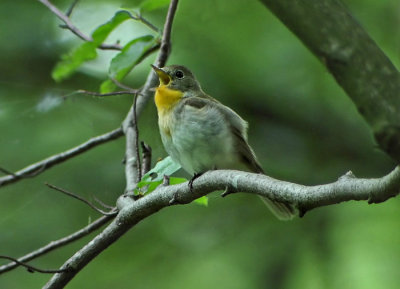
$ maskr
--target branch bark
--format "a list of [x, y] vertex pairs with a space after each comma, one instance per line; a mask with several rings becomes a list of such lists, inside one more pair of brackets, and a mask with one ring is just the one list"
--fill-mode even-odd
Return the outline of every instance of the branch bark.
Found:
[[[44, 5], [61, 20], [65, 23], [65, 28], [69, 29], [69, 30], [81, 39], [90, 42], [94, 40], [91, 37], [86, 35], [75, 26], [71, 21], [68, 14], [69, 13], [65, 14], [61, 11], [49, 1], [47, 0], [37, 0], [40, 2]], [[99, 44], [98, 48], [106, 50], [120, 50], [122, 49], [121, 45], [117, 44], [104, 44], [104, 43], [100, 45]]]
[[[136, 157], [136, 153], [138, 149], [136, 145], [138, 143], [136, 139], [137, 137], [134, 127], [132, 124], [134, 120], [133, 106], [129, 111], [122, 125], [126, 138], [126, 149], [125, 153], [126, 161], [125, 169], [126, 185], [126, 193], [132, 193], [136, 186], [138, 178], [137, 170], [136, 166], [137, 162]], [[167, 61], [170, 51], [171, 43], [171, 33], [173, 21], [178, 5], [178, 0], [172, 0], [169, 7], [164, 26], [161, 42], [160, 50], [154, 63], [158, 67], [163, 67]], [[150, 89], [154, 87], [158, 84], [158, 78], [155, 73], [151, 70], [142, 89], [138, 95], [136, 106], [136, 121], [138, 120], [147, 103], [153, 96], [153, 91]]]
[[305, 0], [301, 1], [285, 0], [261, 0], [317, 57], [327, 68], [332, 74], [338, 83], [353, 101], [361, 114], [370, 126], [380, 147], [398, 163], [400, 162], [400, 74], [388, 58], [350, 13], [346, 7], [338, 0]]
[[189, 187], [188, 182], [179, 185], [167, 186], [160, 185], [155, 191], [135, 201], [127, 196], [121, 196], [118, 202], [119, 212], [117, 216], [107, 228], [84, 247], [73, 255], [61, 268], [69, 271], [55, 274], [44, 288], [60, 288], [66, 285], [82, 268], [136, 224], [147, 217], [172, 204], [171, 200], [174, 200], [173, 205], [190, 203], [194, 200], [211, 192], [228, 188], [232, 192], [245, 192], [259, 195], [281, 202], [289, 202], [296, 205], [302, 215], [308, 210], [315, 208], [351, 200], [368, 200], [370, 204], [382, 202], [400, 193], [400, 168], [396, 167], [392, 172], [382, 178], [372, 179], [356, 179], [353, 174], [349, 173], [330, 184], [315, 186], [306, 186], [277, 180], [267, 176], [263, 175], [238, 171], [223, 170], [207, 172], [195, 180], [192, 191]]
[[94, 137], [83, 143], [66, 151], [60, 153], [49, 157], [43, 160], [36, 163], [30, 165], [14, 173], [0, 178], [0, 187], [22, 180], [22, 179], [36, 176], [42, 173], [53, 166], [61, 163], [93, 148], [99, 145], [118, 138], [123, 136], [123, 132], [122, 128], [119, 128], [104, 134]]
[[[400, 100], [396, 99], [395, 94], [400, 85], [400, 78], [397, 71], [386, 57], [341, 4], [335, 0], [307, 0], [301, 1], [279, 0], [261, 0], [277, 15], [281, 18], [326, 65], [340, 84], [353, 100], [374, 131], [375, 136], [381, 147], [396, 160], [400, 160], [399, 108]], [[366, 200], [370, 203], [382, 202], [400, 193], [400, 170], [398, 166], [390, 173], [382, 178], [372, 179], [357, 179], [353, 174], [349, 173], [330, 184], [315, 186], [305, 186], [277, 180], [264, 175], [235, 171], [214, 171], [208, 172], [196, 179], [191, 190], [187, 183], [172, 186], [161, 185], [154, 192], [135, 201], [126, 195], [120, 197], [118, 201], [119, 213], [107, 228], [65, 262], [61, 269], [67, 271], [55, 274], [44, 288], [62, 288], [87, 264], [137, 223], [171, 204], [185, 204], [216, 190], [223, 190], [228, 188], [229, 192], [243, 192], [256, 194], [281, 202], [288, 202], [297, 207], [300, 215], [315, 208], [351, 200]], [[170, 51], [170, 35], [172, 22], [178, 1], [172, 0], [165, 25], [160, 52], [155, 64], [163, 67]], [[133, 118], [132, 108], [123, 123], [123, 127], [127, 140], [126, 152], [135, 155], [136, 135], [131, 125]], [[137, 102], [137, 111], [138, 117], [152, 95], [150, 89], [157, 84], [157, 77], [151, 72]], [[133, 189], [136, 184], [135, 170], [130, 170], [128, 162], [126, 171], [127, 191]]]
[[[19, 258], [18, 257], [18, 261], [23, 262], [27, 262], [43, 255], [56, 249], [66, 245], [83, 237], [87, 235], [96, 230], [111, 220], [114, 216], [103, 216], [98, 219], [80, 230], [72, 234], [60, 239], [53, 241], [46, 245]], [[0, 266], [0, 275], [13, 269], [20, 265], [14, 262], [10, 262], [10, 263]]]

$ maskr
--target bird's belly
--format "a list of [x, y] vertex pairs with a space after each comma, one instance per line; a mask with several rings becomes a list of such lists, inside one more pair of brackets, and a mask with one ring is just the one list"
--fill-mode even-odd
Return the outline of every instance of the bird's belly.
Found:
[[199, 173], [214, 169], [232, 168], [237, 161], [236, 153], [234, 153], [232, 137], [228, 127], [219, 119], [197, 119], [193, 116], [184, 119], [174, 124], [171, 130], [171, 135], [170, 140], [166, 139], [165, 147], [171, 157], [178, 161], [185, 170], [190, 174]]

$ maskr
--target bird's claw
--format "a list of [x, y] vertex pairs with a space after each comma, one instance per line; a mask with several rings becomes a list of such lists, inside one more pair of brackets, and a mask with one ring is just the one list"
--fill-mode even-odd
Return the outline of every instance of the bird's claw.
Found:
[[194, 180], [201, 176], [203, 174], [201, 173], [195, 173], [191, 179], [190, 179], [188, 184], [189, 186], [190, 192], [193, 193], [193, 186]]

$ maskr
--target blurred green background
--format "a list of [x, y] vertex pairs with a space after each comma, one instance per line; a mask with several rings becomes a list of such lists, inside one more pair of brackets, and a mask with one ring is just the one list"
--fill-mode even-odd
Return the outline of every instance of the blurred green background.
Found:
[[[277, 222], [257, 197], [244, 194], [232, 195], [224, 199], [213, 193], [208, 208], [193, 205], [167, 208], [139, 224], [99, 256], [74, 278], [67, 288], [360, 288], [399, 288], [400, 247], [399, 212], [400, 199], [396, 198], [379, 205], [369, 205], [365, 202], [350, 202], [311, 211], [303, 218], [288, 222]], [[238, 0], [181, 0], [174, 25], [172, 54], [168, 63], [185, 64], [193, 70], [202, 84], [204, 90], [234, 109], [250, 122], [249, 139], [265, 170], [273, 177], [309, 185], [332, 182], [350, 169], [358, 177], [379, 177], [389, 172], [395, 164], [377, 148], [368, 127], [353, 105], [326, 70], [294, 36], [258, 1]], [[70, 94], [77, 89], [96, 90], [107, 74], [108, 62], [115, 52], [103, 51], [98, 59], [83, 66], [77, 74], [62, 83], [55, 83], [49, 74], [60, 56], [81, 42], [69, 32], [58, 28], [59, 20], [37, 1], [19, 0], [2, 0], [0, 7], [0, 166], [12, 171], [69, 148], [119, 126], [133, 101], [127, 96], [100, 98]], [[93, 149], [38, 176], [0, 189], [0, 254], [18, 257], [79, 229], [99, 216], [82, 203], [47, 188], [42, 183], [49, 182], [91, 199], [93, 195], [112, 205], [124, 189], [124, 138]], [[400, 2], [396, 0], [345, 0], [346, 5], [398, 68], [400, 62]], [[134, 7], [139, 1], [81, 0], [72, 17], [73, 22], [86, 33], [108, 20], [119, 7]], [[154, 104], [150, 102], [140, 120], [140, 138], [152, 146], [154, 160], [165, 156], [159, 137]], [[51, 275], [27, 273], [22, 267], [0, 276], [0, 288], [41, 288]], [[92, 238], [94, 234], [30, 263], [41, 268], [58, 268], [63, 262]], [[145, 27], [128, 21], [110, 36], [111, 41], [129, 39], [149, 32]], [[132, 71], [126, 83], [139, 88], [149, 71], [154, 55]], [[144, 15], [161, 28], [167, 9], [161, 9]], [[54, 1], [64, 12], [71, 1]]]

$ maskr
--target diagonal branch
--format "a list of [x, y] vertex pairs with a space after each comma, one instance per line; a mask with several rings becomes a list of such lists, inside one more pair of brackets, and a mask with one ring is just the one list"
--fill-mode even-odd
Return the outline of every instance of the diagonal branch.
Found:
[[141, 143], [142, 153], [142, 176], [144, 176], [151, 168], [152, 151], [151, 147], [142, 141]]
[[124, 135], [121, 127], [105, 134], [94, 137], [83, 143], [66, 151], [60, 153], [49, 157], [43, 160], [36, 163], [30, 165], [14, 173], [0, 178], [0, 187], [16, 182], [24, 178], [35, 176], [41, 173], [55, 165], [59, 164], [82, 153], [87, 151], [99, 145], [116, 139]]
[[[76, 273], [80, 271], [86, 264], [111, 244], [115, 241], [131, 227], [121, 224], [113, 222], [113, 225], [108, 226], [102, 233], [95, 237], [95, 240], [100, 241], [101, 245], [91, 242], [85, 246], [89, 251], [82, 249], [84, 253], [78, 262], [76, 258], [76, 253], [72, 258], [72, 263], [68, 260], [64, 266], [68, 267], [70, 263], [75, 270], [72, 272], [66, 272], [54, 275], [52, 279], [46, 284], [44, 288], [58, 288], [62, 287], [70, 281]], [[173, 21], [179, 0], [172, 0], [169, 7], [163, 32], [160, 51], [155, 62], [156, 66], [160, 67], [164, 66], [169, 55], [170, 51], [170, 40]], [[135, 106], [136, 122], [148, 101], [153, 95], [151, 89], [158, 83], [158, 79], [153, 71], [150, 72], [142, 89], [138, 96], [137, 102]], [[134, 110], [130, 109], [122, 125], [126, 138], [126, 156], [134, 156], [137, 149], [133, 144], [137, 143], [135, 130], [131, 124], [134, 119]], [[126, 178], [126, 192], [133, 190], [136, 185], [136, 170], [132, 169], [131, 164], [127, 162], [125, 170]], [[114, 226], [122, 228], [113, 233]], [[125, 195], [124, 198], [132, 200]]]
[[278, 180], [264, 175], [237, 171], [226, 170], [210, 171], [197, 178], [190, 190], [188, 182], [181, 184], [169, 186], [160, 186], [153, 192], [135, 201], [127, 196], [121, 196], [118, 202], [119, 212], [117, 216], [107, 228], [65, 262], [61, 269], [73, 268], [73, 271], [58, 273], [48, 282], [44, 288], [60, 288], [64, 286], [86, 265], [94, 258], [140, 221], [148, 217], [162, 209], [171, 205], [171, 200], [175, 200], [174, 204], [187, 204], [202, 196], [217, 190], [223, 190], [228, 187], [231, 191], [251, 193], [270, 198], [272, 200], [283, 202], [289, 202], [296, 205], [301, 214], [314, 208], [335, 204], [345, 201], [354, 200], [367, 200], [371, 203], [382, 202], [400, 193], [400, 168], [396, 167], [392, 172], [382, 178], [372, 179], [356, 179], [353, 174], [349, 173], [330, 184], [315, 186], [306, 186]]
[[[137, 138], [135, 130], [132, 124], [134, 121], [134, 116], [133, 112], [135, 111], [136, 115], [136, 122], [148, 102], [153, 96], [153, 91], [150, 89], [154, 87], [158, 84], [158, 78], [152, 70], [151, 70], [141, 91], [136, 101], [135, 110], [132, 107], [126, 117], [122, 124], [126, 139], [126, 150], [125, 154], [126, 158], [129, 162], [127, 161], [125, 166], [126, 186], [125, 192], [132, 192], [136, 186], [138, 178], [138, 171], [135, 167], [137, 162], [136, 159], [136, 153], [138, 149], [136, 146], [137, 142], [136, 138]], [[161, 42], [160, 50], [154, 64], [159, 67], [164, 67], [170, 52], [171, 43], [171, 34], [173, 21], [177, 8], [178, 0], [172, 0], [169, 7], [163, 31]]]
[[303, 1], [281, 0], [261, 0], [314, 54], [321, 61], [352, 100], [360, 113], [369, 125], [379, 146], [395, 161], [400, 162], [400, 73], [389, 59], [346, 8], [340, 0], [311, 0]]
[[[56, 249], [64, 246], [72, 242], [82, 238], [96, 230], [111, 220], [114, 216], [102, 216], [97, 220], [78, 231], [70, 235], [55, 241], [52, 241], [48, 244], [19, 258], [18, 257], [18, 261], [22, 262], [26, 262], [34, 259], [43, 255]], [[13, 269], [19, 266], [16, 262], [10, 262], [10, 263], [0, 266], [0, 275]]]
[[53, 189], [69, 196], [81, 201], [82, 202], [86, 204], [94, 210], [99, 213], [105, 216], [115, 216], [117, 213], [118, 212], [114, 209], [116, 208], [112, 208], [110, 212], [106, 212], [101, 209], [100, 209], [93, 204], [89, 201], [78, 195], [61, 188], [48, 183], [45, 183], [45, 185], [52, 189]]
[[[61, 20], [65, 23], [65, 28], [69, 29], [70, 31], [80, 38], [85, 41], [91, 42], [93, 40], [90, 36], [86, 35], [75, 26], [71, 21], [68, 15], [65, 14], [61, 11], [49, 1], [47, 0], [37, 0], [43, 4], [53, 13]], [[98, 48], [106, 50], [120, 50], [123, 48], [118, 44], [102, 44], [98, 46]]]
[[70, 6], [65, 14], [67, 17], [71, 17], [73, 11], [77, 4], [78, 4], [79, 0], [74, 0], [72, 4]]
[[50, 269], [41, 269], [25, 263], [18, 260], [12, 257], [3, 255], [0, 255], [0, 258], [3, 259], [11, 260], [12, 261], [18, 265], [27, 268], [28, 272], [32, 273], [36, 272], [43, 273], [49, 273], [51, 274], [65, 272], [69, 270], [67, 269], [60, 270], [58, 269], [54, 270]]
[[83, 90], [82, 89], [77, 91], [76, 92], [76, 93], [89, 95], [99, 97], [103, 97], [121, 95], [133, 95], [136, 93], [135, 91], [131, 89], [128, 91], [129, 90], [120, 91], [116, 91], [108, 93], [101, 93], [93, 91]]

